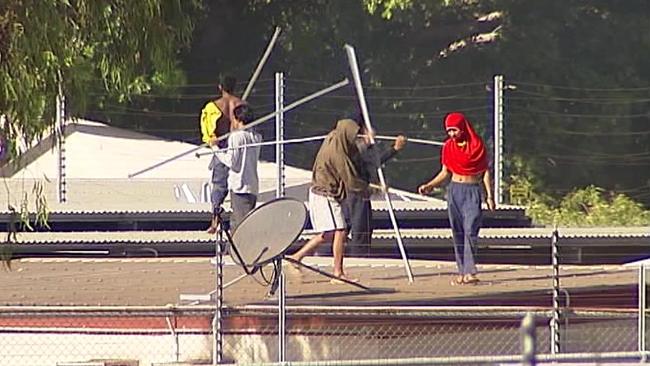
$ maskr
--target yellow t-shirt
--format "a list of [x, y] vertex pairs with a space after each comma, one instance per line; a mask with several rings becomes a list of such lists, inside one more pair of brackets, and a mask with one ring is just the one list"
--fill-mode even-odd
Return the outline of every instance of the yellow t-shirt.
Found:
[[216, 136], [215, 131], [216, 133], [217, 122], [223, 114], [221, 111], [213, 101], [206, 104], [202, 110], [200, 120], [200, 125], [202, 137], [202, 141], [205, 143], [209, 142], [211, 138]]

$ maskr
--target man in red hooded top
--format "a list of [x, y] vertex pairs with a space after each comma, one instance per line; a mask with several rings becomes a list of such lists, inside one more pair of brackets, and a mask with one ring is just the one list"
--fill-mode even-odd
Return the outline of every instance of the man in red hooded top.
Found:
[[454, 240], [454, 249], [459, 275], [452, 280], [452, 285], [472, 284], [478, 282], [475, 258], [477, 247], [478, 234], [480, 229], [482, 216], [481, 205], [484, 187], [487, 206], [490, 210], [495, 210], [495, 205], [492, 192], [492, 185], [487, 153], [484, 143], [479, 135], [474, 130], [472, 126], [462, 113], [454, 112], [446, 115], [444, 123], [448, 138], [442, 148], [441, 155], [441, 169], [435, 177], [418, 188], [419, 194], [426, 194], [450, 180], [447, 190], [448, 212]]

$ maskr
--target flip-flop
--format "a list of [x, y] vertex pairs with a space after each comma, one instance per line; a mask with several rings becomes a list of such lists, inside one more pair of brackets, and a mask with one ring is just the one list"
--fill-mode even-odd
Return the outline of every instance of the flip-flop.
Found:
[[480, 282], [480, 281], [477, 277], [473, 276], [472, 275], [469, 279], [467, 278], [463, 278], [463, 280], [462, 280], [464, 284], [476, 284]]

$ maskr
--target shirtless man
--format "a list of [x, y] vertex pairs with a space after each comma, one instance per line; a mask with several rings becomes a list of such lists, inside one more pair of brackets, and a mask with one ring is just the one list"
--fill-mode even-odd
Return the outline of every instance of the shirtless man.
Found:
[[[245, 103], [238, 97], [233, 94], [236, 84], [236, 79], [231, 76], [227, 76], [222, 79], [218, 85], [218, 89], [221, 94], [221, 97], [207, 103], [201, 111], [200, 125], [202, 137], [202, 141], [210, 147], [216, 146], [220, 148], [228, 147], [226, 138], [218, 142], [218, 138], [230, 132], [234, 119], [233, 113], [236, 107]], [[228, 187], [227, 183], [228, 175], [228, 167], [213, 155], [209, 167], [212, 171], [212, 186], [211, 199], [213, 216], [211, 224], [207, 230], [208, 233], [216, 233], [217, 229], [217, 216], [228, 192]]]
[[430, 193], [433, 189], [442, 185], [451, 180], [448, 186], [447, 194], [449, 221], [453, 232], [455, 256], [459, 274], [451, 281], [452, 285], [474, 284], [478, 282], [475, 260], [478, 236], [481, 224], [482, 213], [481, 211], [482, 193], [481, 181], [484, 185], [487, 206], [491, 210], [496, 209], [493, 197], [491, 176], [488, 167], [487, 151], [483, 142], [470, 123], [461, 113], [455, 112], [447, 115], [444, 123], [448, 138], [442, 148], [441, 156], [442, 164], [441, 169], [435, 177], [428, 182], [418, 187], [418, 193], [423, 194]]

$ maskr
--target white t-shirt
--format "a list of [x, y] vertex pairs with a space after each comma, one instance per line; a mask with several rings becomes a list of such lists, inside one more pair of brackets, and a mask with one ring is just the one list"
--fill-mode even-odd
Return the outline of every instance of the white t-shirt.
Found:
[[259, 191], [259, 181], [257, 171], [257, 165], [260, 153], [260, 146], [236, 148], [236, 147], [262, 142], [262, 138], [260, 134], [247, 130], [236, 130], [231, 132], [228, 138], [228, 150], [216, 154], [219, 160], [229, 168], [228, 181], [229, 190], [235, 193], [245, 193], [257, 195]]

